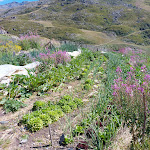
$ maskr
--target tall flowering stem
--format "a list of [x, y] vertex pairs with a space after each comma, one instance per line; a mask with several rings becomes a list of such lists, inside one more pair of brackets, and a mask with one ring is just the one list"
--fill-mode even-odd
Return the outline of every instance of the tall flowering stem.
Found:
[[144, 137], [146, 132], [149, 108], [148, 109], [150, 102], [150, 74], [148, 74], [148, 70], [146, 66], [146, 65], [141, 64], [140, 57], [138, 60], [132, 59], [135, 57], [131, 57], [130, 61], [132, 65], [129, 72], [127, 73], [127, 77], [123, 79], [123, 72], [120, 67], [117, 67], [116, 72], [117, 76], [112, 87], [113, 91], [114, 101], [118, 107], [118, 109], [125, 119], [127, 125], [131, 126], [131, 128], [133, 135], [133, 139], [135, 143], [135, 132], [142, 140], [140, 141], [144, 141]]
[[71, 61], [71, 57], [65, 52], [67, 51], [62, 51], [60, 50], [55, 52], [51, 54], [50, 54], [49, 50], [48, 53], [44, 54], [46, 53], [40, 53], [40, 58], [46, 63], [44, 64], [52, 63], [57, 67], [58, 64], [64, 64], [62, 65], [66, 64], [66, 63]]

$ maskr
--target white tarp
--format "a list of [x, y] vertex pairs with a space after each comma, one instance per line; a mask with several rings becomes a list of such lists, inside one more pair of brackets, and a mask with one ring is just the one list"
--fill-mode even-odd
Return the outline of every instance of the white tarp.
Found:
[[81, 50], [79, 48], [78, 51], [68, 52], [66, 53], [71, 56], [76, 57], [81, 54]]
[[17, 66], [9, 64], [0, 65], [0, 81], [1, 85], [3, 83], [9, 84], [11, 80], [11, 76], [17, 74], [29, 75], [28, 74], [28, 73], [26, 69], [32, 69], [37, 67], [40, 63], [38, 62], [34, 62], [29, 64], [28, 64], [24, 66]]

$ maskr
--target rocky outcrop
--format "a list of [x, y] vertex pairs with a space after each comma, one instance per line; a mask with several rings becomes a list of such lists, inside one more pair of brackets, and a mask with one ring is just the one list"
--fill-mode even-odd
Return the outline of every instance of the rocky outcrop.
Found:
[[7, 34], [7, 33], [1, 26], [0, 29], [0, 34]]

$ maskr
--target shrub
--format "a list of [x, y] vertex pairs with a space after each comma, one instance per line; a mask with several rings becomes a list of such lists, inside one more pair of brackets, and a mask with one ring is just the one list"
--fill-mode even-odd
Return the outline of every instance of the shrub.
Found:
[[32, 110], [35, 111], [36, 110], [40, 110], [40, 109], [45, 107], [46, 106], [46, 102], [42, 101], [36, 101], [33, 105], [33, 106]]
[[10, 41], [5, 44], [1, 46], [0, 47], [0, 51], [2, 52], [6, 52], [4, 53], [9, 52], [17, 52], [21, 51], [21, 47], [18, 45], [17, 45], [11, 41]]
[[30, 131], [34, 132], [39, 130], [43, 128], [43, 121], [38, 117], [34, 118], [32, 118], [28, 121], [27, 126]]

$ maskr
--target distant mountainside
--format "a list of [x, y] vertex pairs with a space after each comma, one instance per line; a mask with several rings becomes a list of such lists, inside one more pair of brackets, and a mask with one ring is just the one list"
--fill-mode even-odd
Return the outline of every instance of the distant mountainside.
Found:
[[150, 45], [150, 21], [149, 12], [145, 9], [139, 6], [148, 6], [145, 0], [82, 0], [38, 0], [40, 1], [28, 2], [24, 2], [19, 4], [14, 2], [6, 5], [3, 5], [0, 9], [0, 26], [3, 26], [8, 32], [13, 34], [18, 35], [26, 33], [30, 31], [37, 31], [41, 35], [48, 38], [55, 38], [61, 40], [82, 41], [83, 43], [100, 44], [110, 40], [110, 37], [115, 40], [127, 43], [131, 43], [145, 46]]

